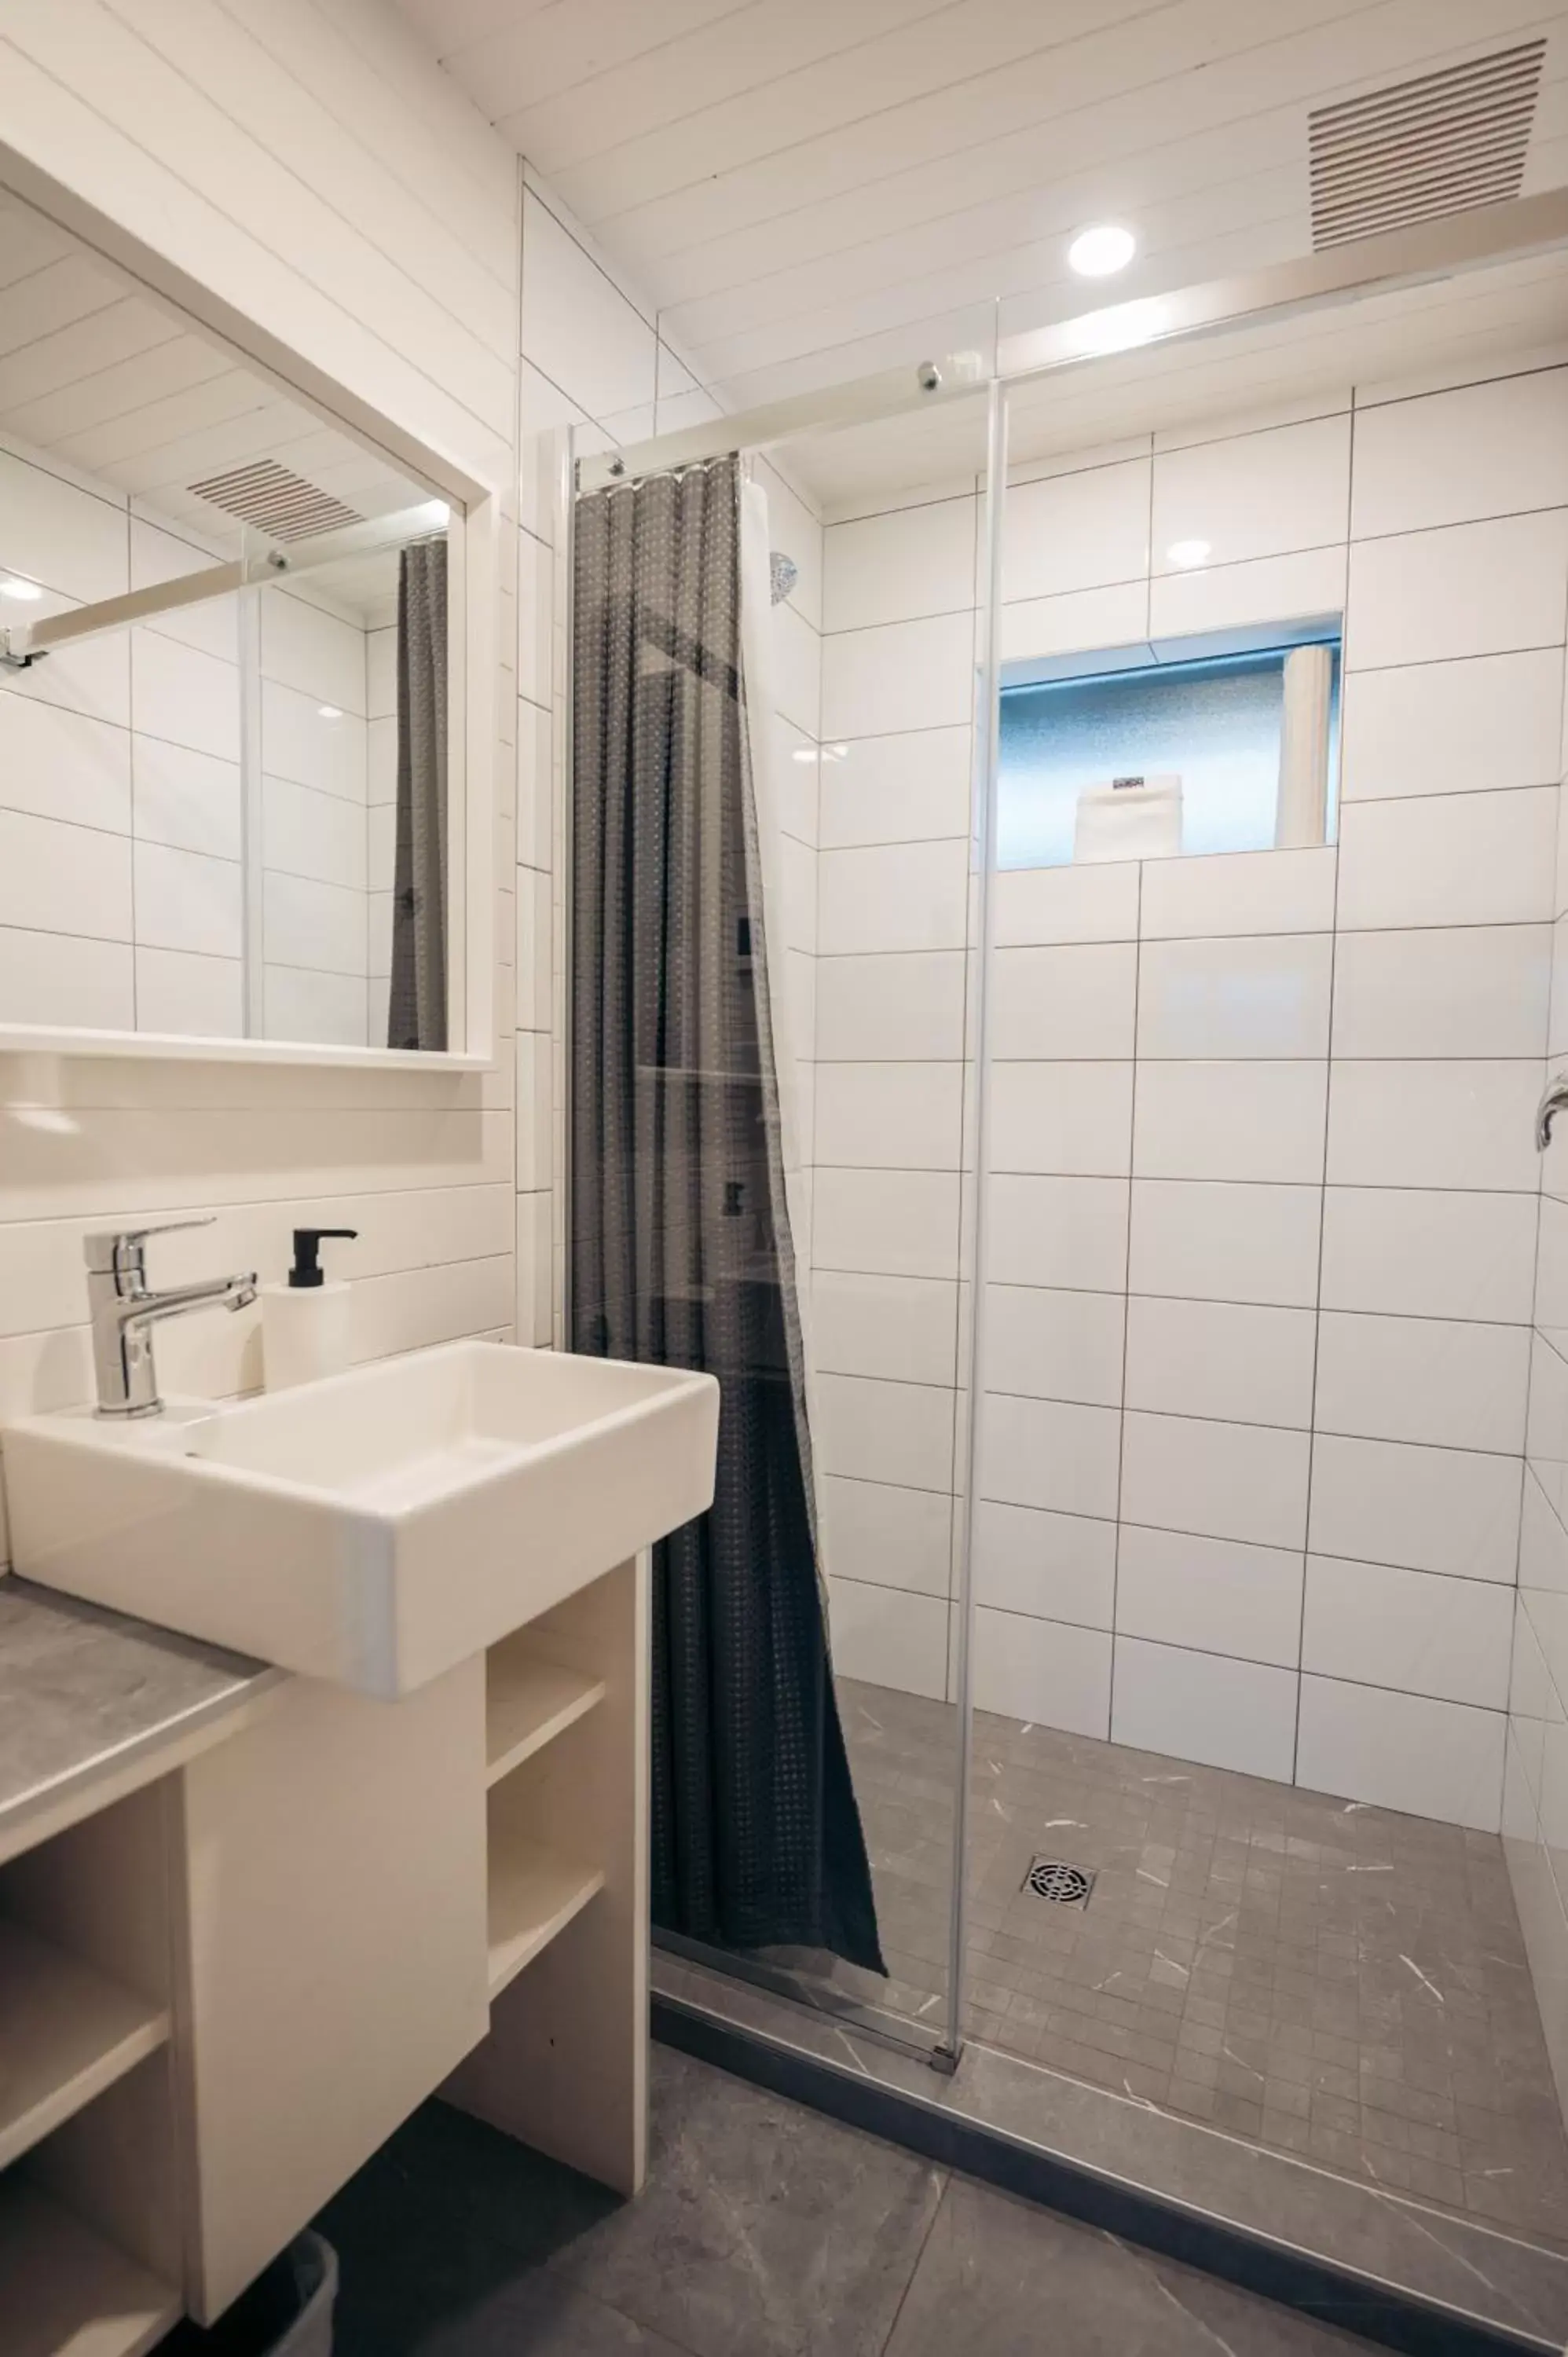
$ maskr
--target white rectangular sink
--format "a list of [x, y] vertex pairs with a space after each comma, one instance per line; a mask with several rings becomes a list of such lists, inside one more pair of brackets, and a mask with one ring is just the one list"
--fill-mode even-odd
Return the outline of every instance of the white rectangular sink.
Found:
[[173, 1403], [163, 1416], [120, 1423], [82, 1412], [24, 1419], [5, 1431], [4, 1456], [16, 1570], [62, 1590], [367, 1694], [393, 1698], [426, 1683], [705, 1510], [713, 1502], [719, 1393], [713, 1376], [674, 1369], [463, 1340], [242, 1403]]

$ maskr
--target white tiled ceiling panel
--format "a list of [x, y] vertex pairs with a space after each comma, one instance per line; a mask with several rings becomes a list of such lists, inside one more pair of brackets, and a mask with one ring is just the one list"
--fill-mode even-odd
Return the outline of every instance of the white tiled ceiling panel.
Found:
[[[1542, 38], [1546, 45], [1521, 183], [1525, 194], [1568, 180], [1568, 12], [1509, 0], [399, 0], [449, 71], [660, 309], [661, 328], [725, 404], [738, 406], [945, 349], [1031, 328], [1089, 307], [1064, 259], [1070, 234], [1087, 222], [1114, 219], [1136, 230], [1141, 248], [1116, 296], [1149, 295], [1310, 252], [1309, 120], [1314, 113]], [[1431, 296], [1387, 339], [1393, 365], [1431, 348]]]

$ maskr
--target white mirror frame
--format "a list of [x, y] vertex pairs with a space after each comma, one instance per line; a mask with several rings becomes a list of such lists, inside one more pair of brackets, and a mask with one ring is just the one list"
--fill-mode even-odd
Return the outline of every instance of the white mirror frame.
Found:
[[231, 1039], [0, 1023], [0, 1052], [293, 1066], [398, 1069], [432, 1072], [492, 1070], [496, 1054], [496, 948], [495, 799], [497, 644], [501, 518], [501, 487], [481, 482], [443, 451], [418, 440], [218, 295], [1, 142], [0, 187], [30, 205], [234, 354], [237, 361], [335, 428], [371, 447], [449, 505], [456, 565], [449, 573], [449, 633], [461, 659], [451, 665], [449, 726], [454, 787], [448, 809], [448, 914], [449, 1037], [461, 1045], [428, 1051], [251, 1039]]

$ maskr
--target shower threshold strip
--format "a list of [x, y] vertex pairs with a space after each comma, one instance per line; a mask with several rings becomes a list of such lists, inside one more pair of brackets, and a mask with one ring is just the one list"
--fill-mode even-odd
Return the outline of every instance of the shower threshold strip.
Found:
[[803, 1972], [746, 1953], [734, 1953], [660, 1928], [653, 1932], [653, 1949], [679, 1964], [695, 1966], [702, 1975], [739, 1983], [846, 2031], [851, 2030], [900, 2053], [915, 2057], [934, 2070], [950, 2074], [957, 2066], [957, 2058], [943, 2042], [940, 2033], [928, 2025], [857, 2000]]
[[920, 2058], [823, 2016], [814, 2019], [702, 1969], [655, 1955], [651, 2028], [660, 2041], [959, 2171], [1382, 2346], [1423, 2357], [1479, 2357], [1507, 2352], [1554, 2357], [1568, 2344], [1568, 2252], [1526, 2243], [1451, 2213], [1354, 2180], [972, 2042], [952, 2078], [940, 2080]]

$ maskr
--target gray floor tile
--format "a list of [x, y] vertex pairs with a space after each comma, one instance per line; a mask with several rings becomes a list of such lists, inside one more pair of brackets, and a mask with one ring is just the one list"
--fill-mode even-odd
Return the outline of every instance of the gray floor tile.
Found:
[[418, 2357], [690, 2357], [683, 2347], [552, 2274], [532, 2272], [483, 2297], [425, 2330], [417, 2344]]
[[1214, 2357], [1219, 2348], [1236, 2357], [1340, 2357], [1367, 2344], [1223, 2285], [963, 2179], [948, 2185], [886, 2350], [886, 2357], [952, 2357], [956, 2349], [985, 2352], [983, 2357]]
[[[1283, 2151], [1304, 2151], [1339, 2173], [1484, 2219], [1530, 2239], [1568, 2246], [1568, 2151], [1500, 1843], [1497, 1837], [977, 1711], [971, 1833], [970, 2037]], [[892, 1979], [832, 1964], [835, 1986], [895, 2012], [929, 2019], [945, 1990], [948, 1871], [917, 1872], [908, 1826], [922, 1818], [946, 1845], [953, 1781], [932, 1775], [950, 1759], [957, 1716], [950, 1705], [840, 1678], [845, 1737], [865, 1828]], [[1021, 1889], [1032, 1857], [1041, 1853], [1083, 1866], [1098, 1877], [1087, 1907], [1057, 1908]]]
[[943, 2179], [928, 2163], [658, 2046], [652, 2055], [652, 2117], [649, 2184], [641, 2198], [593, 2223], [551, 2263], [553, 2270], [703, 2357], [878, 2357], [940, 2201]]

